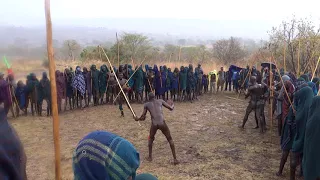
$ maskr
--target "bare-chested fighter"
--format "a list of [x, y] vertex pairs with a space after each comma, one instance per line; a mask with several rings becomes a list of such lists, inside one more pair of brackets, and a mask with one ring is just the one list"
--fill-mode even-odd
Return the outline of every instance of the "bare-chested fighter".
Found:
[[165, 122], [163, 113], [162, 109], [162, 105], [163, 106], [172, 111], [174, 109], [174, 105], [172, 101], [173, 100], [168, 100], [168, 103], [161, 99], [155, 99], [155, 95], [151, 92], [148, 94], [149, 100], [148, 102], [144, 104], [144, 110], [140, 118], [136, 117], [135, 118], [136, 121], [143, 121], [146, 119], [146, 115], [149, 110], [151, 117], [152, 124], [151, 122], [149, 141], [148, 139], [149, 154], [148, 161], [152, 161], [152, 148], [153, 142], [155, 138], [155, 135], [158, 129], [162, 131], [169, 143], [173, 155], [174, 161], [174, 165], [179, 164], [179, 162], [176, 157], [175, 148], [173, 140], [171, 136], [170, 131], [168, 127]]

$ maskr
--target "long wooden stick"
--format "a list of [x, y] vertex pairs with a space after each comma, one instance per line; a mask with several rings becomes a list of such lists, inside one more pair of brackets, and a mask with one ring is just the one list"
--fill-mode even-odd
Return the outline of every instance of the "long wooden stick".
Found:
[[47, 44], [47, 48], [49, 64], [49, 71], [51, 90], [51, 100], [53, 120], [53, 134], [54, 138], [55, 156], [55, 179], [57, 180], [61, 180], [60, 152], [60, 148], [59, 127], [59, 118], [58, 114], [57, 97], [56, 81], [55, 76], [55, 63], [53, 57], [52, 36], [52, 26], [50, 10], [50, 0], [45, 0], [45, 10], [46, 24]]
[[[139, 69], [136, 69], [133, 74], [128, 78], [130, 79], [127, 79], [126, 83], [123, 85], [127, 85], [127, 84], [129, 81], [137, 71]], [[114, 103], [120, 94], [122, 92], [120, 91], [117, 95], [113, 102]], [[146, 59], [146, 56], [143, 61], [140, 63], [139, 68], [142, 64]]]
[[[240, 88], [244, 86], [245, 83], [247, 78], [248, 78], [249, 74], [251, 74], [252, 67], [251, 69], [250, 67], [249, 71], [246, 76], [243, 83], [242, 82], [242, 86]], [[240, 90], [238, 96], [237, 98], [241, 97], [240, 96]], [[249, 78], [249, 80], [250, 80], [250, 79]], [[216, 84], [217, 84], [217, 83], [216, 82]]]
[[118, 68], [120, 65], [120, 50], [118, 37], [116, 32], [117, 47], [117, 49], [118, 53], [117, 51], [118, 55], [117, 53], [118, 57]]
[[286, 71], [286, 45], [284, 40], [284, 48], [283, 57], [284, 55], [283, 60], [283, 66], [285, 73]]
[[299, 38], [298, 52], [298, 64], [297, 77], [301, 76], [300, 75], [300, 48], [301, 42], [300, 44], [300, 40]]
[[[272, 78], [273, 74], [271, 74], [272, 72], [272, 58], [270, 58], [270, 63], [269, 76], [270, 92], [270, 113], [271, 129], [270, 127], [272, 133], [273, 125], [273, 89], [272, 85], [273, 77]], [[271, 137], [271, 142], [272, 140], [272, 135]]]
[[[137, 117], [129, 102], [129, 100], [127, 98], [126, 94], [125, 94], [119, 81], [115, 71], [112, 71], [115, 77], [121, 92], [122, 92], [123, 95], [132, 113], [134, 117]], [[110, 66], [111, 67], [113, 67], [107, 55], [104, 50], [103, 48], [102, 50], [107, 59]], [[138, 124], [141, 126], [140, 122], [138, 120]]]
[[314, 77], [318, 67], [320, 61], [320, 57], [319, 55], [318, 61], [317, 61], [315, 69], [314, 69], [312, 77], [310, 81], [312, 81]]

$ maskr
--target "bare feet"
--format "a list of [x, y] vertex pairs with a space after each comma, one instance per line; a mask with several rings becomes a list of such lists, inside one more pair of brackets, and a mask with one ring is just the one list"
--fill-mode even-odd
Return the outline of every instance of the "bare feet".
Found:
[[237, 127], [239, 127], [239, 128], [243, 130], [245, 128], [241, 125]]
[[175, 158], [173, 164], [176, 165], [178, 165], [180, 162], [176, 159]]
[[277, 176], [279, 177], [283, 175], [282, 174], [281, 172], [277, 172], [276, 175]]
[[258, 129], [260, 127], [258, 126], [255, 127], [255, 128], [252, 129]]

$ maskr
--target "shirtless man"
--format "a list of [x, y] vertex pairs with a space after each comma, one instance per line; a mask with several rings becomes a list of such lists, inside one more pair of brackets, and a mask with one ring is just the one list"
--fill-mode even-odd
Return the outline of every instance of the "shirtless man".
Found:
[[136, 121], [143, 121], [146, 119], [146, 115], [149, 110], [151, 117], [152, 124], [151, 122], [149, 141], [148, 139], [149, 154], [148, 161], [152, 161], [152, 148], [153, 142], [155, 138], [155, 134], [159, 128], [166, 137], [170, 145], [174, 160], [174, 165], [180, 164], [176, 157], [175, 148], [173, 140], [171, 136], [170, 131], [164, 120], [164, 114], [163, 116], [162, 106], [163, 106], [172, 111], [174, 109], [174, 105], [172, 101], [170, 100], [167, 104], [164, 100], [160, 99], [155, 99], [155, 95], [152, 93], [148, 94], [149, 98], [149, 102], [145, 103], [144, 106], [144, 110], [140, 118], [136, 117], [134, 117]]

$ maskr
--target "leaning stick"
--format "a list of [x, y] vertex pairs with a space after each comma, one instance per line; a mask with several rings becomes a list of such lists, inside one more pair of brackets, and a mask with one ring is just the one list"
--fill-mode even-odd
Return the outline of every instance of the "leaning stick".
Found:
[[[293, 110], [294, 111], [295, 111], [294, 107], [290, 98], [288, 92], [286, 88], [283, 80], [281, 74], [280, 77], [280, 78], [284, 89], [287, 97], [291, 106]], [[276, 67], [276, 69], [278, 72], [280, 74], [280, 72], [277, 66], [276, 60], [272, 59], [275, 60], [273, 62], [275, 63]]]
[[[272, 78], [273, 74], [271, 74], [272, 72], [272, 58], [270, 58], [270, 65], [269, 74], [269, 78], [270, 94], [270, 114], [271, 128], [271, 132], [273, 128], [273, 90], [274, 90], [272, 86], [273, 76]], [[271, 135], [271, 139], [272, 141], [272, 137]]]
[[[137, 68], [134, 72], [129, 78], [124, 85], [128, 85], [127, 84], [129, 81], [137, 71], [138, 70]], [[114, 103], [120, 94], [122, 92], [120, 91], [115, 98], [113, 102]], [[146, 59], [146, 56], [143, 61], [140, 63], [139, 68], [142, 64]]]
[[312, 81], [314, 77], [318, 67], [320, 60], [320, 55], [319, 58], [316, 64], [316, 66], [313, 72], [313, 73], [312, 77], [310, 81]]
[[[117, 82], [121, 92], [122, 92], [123, 95], [132, 113], [134, 117], [137, 117], [128, 100], [125, 93], [124, 92], [119, 81], [115, 71], [112, 71], [115, 76]], [[104, 50], [103, 48], [102, 50], [107, 59], [110, 66], [111, 67], [113, 67], [107, 55]], [[138, 121], [139, 126], [141, 126], [140, 122]]]
[[45, 8], [46, 24], [47, 44], [47, 48], [49, 63], [49, 70], [51, 90], [51, 97], [53, 121], [53, 133], [54, 137], [55, 157], [55, 178], [56, 180], [60, 180], [61, 178], [60, 154], [60, 148], [59, 127], [59, 118], [58, 114], [57, 97], [57, 93], [55, 75], [55, 63], [53, 57], [52, 36], [52, 27], [50, 11], [50, 0], [45, 0]]
[[[9, 87], [9, 95], [11, 99], [11, 103], [13, 100], [11, 89], [11, 86], [10, 83], [8, 89]], [[15, 103], [12, 103], [10, 108], [12, 112], [14, 118], [16, 118], [15, 113], [13, 109], [13, 104]]]

